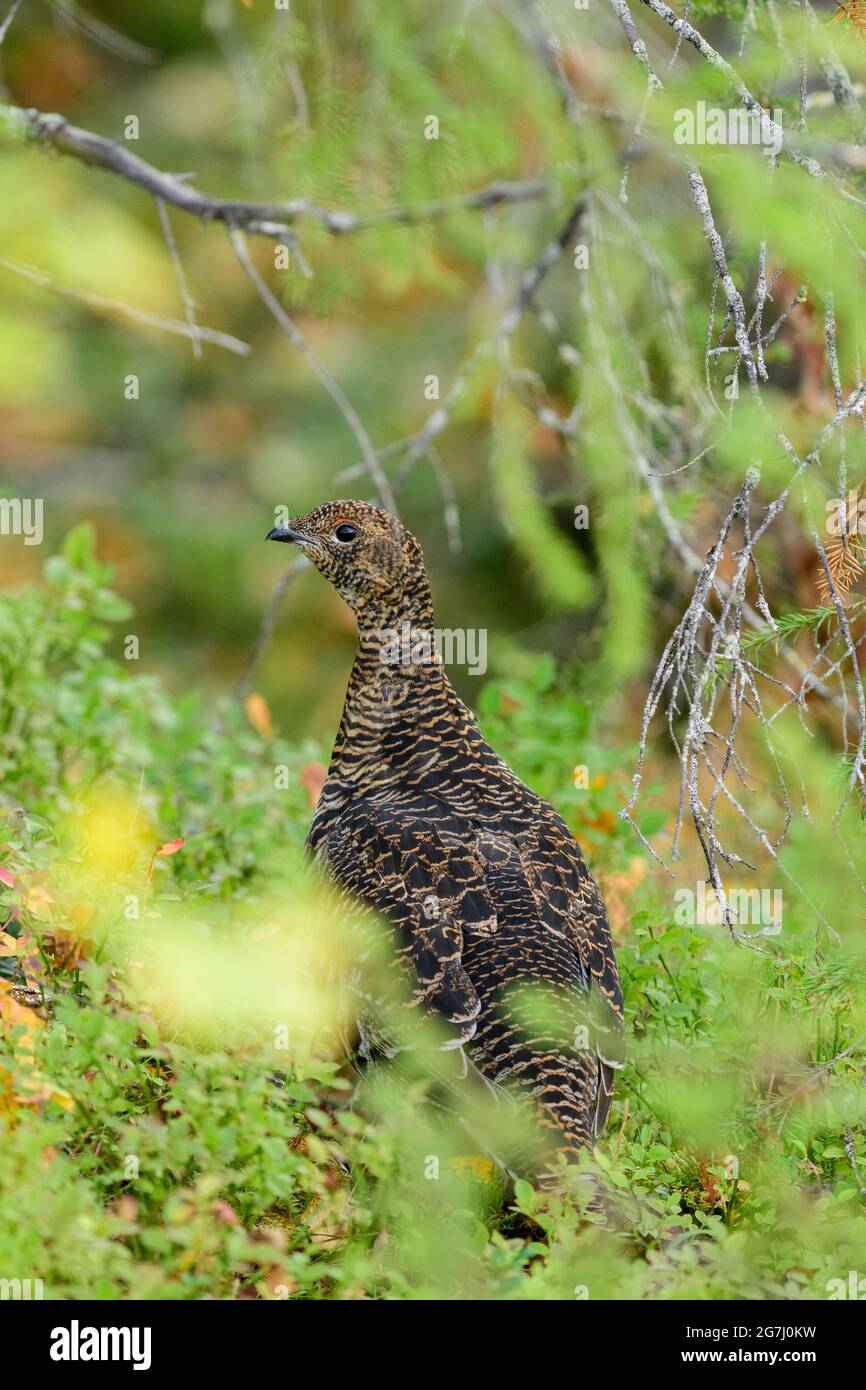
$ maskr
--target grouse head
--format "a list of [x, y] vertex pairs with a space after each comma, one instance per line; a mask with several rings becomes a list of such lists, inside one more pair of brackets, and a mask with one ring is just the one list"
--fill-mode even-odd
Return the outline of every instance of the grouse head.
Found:
[[396, 517], [383, 509], [361, 501], [344, 500], [324, 503], [308, 513], [270, 531], [265, 539], [296, 544], [330, 582], [358, 615], [379, 617], [425, 615], [430, 605], [429, 590], [421, 547], [415, 538]]

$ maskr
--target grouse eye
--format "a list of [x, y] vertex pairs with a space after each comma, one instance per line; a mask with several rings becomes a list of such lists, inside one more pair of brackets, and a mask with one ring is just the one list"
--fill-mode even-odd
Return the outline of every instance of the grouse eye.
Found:
[[347, 523], [342, 523], [335, 528], [334, 536], [339, 542], [347, 543], [353, 540], [357, 534], [357, 529], [354, 525]]

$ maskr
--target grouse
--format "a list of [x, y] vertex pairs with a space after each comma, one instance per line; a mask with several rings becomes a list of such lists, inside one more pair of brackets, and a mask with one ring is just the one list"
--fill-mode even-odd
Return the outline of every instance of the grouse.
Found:
[[[622, 992], [604, 902], [571, 831], [552, 806], [521, 782], [484, 740], [474, 716], [453, 690], [434, 642], [432, 598], [420, 544], [393, 515], [360, 501], [334, 501], [270, 531], [267, 539], [295, 544], [334, 586], [356, 615], [360, 641], [327, 776], [306, 842], [344, 894], [390, 920], [396, 932], [394, 958], [409, 979], [412, 1004], [438, 1017], [449, 1032], [444, 1046], [461, 1047], [487, 1082], [532, 1102], [548, 1152], [562, 1151], [569, 1162], [603, 1130], [611, 1106], [614, 1071], [621, 1063]], [[536, 1019], [520, 1005], [520, 990], [539, 992], [548, 1006]]]

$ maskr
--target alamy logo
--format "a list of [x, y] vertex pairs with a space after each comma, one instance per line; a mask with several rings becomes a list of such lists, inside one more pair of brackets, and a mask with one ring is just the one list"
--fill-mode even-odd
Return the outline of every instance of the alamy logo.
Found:
[[73, 1319], [69, 1327], [55, 1327], [51, 1333], [50, 1358], [55, 1361], [132, 1361], [134, 1370], [148, 1370], [151, 1365], [151, 1327], [80, 1327], [78, 1320]]
[[840, 1278], [827, 1280], [825, 1287], [830, 1300], [849, 1300], [862, 1301], [866, 1300], [866, 1278], [859, 1276], [859, 1271], [848, 1270], [847, 1281]]
[[[783, 898], [781, 889], [735, 888], [725, 892], [726, 904], [738, 923], [763, 927], [766, 935], [778, 935], [782, 930]], [[677, 889], [674, 894], [674, 923], [678, 925], [698, 925], [717, 926], [723, 923], [722, 906], [713, 889], [700, 880], [694, 890], [687, 888]]]
[[44, 1296], [44, 1288], [42, 1279], [16, 1279], [0, 1278], [0, 1300], [42, 1300]]
[[428, 629], [415, 626], [405, 619], [398, 627], [383, 630], [379, 659], [381, 663], [389, 666], [438, 664], [466, 666], [469, 674], [482, 676], [487, 670], [487, 629]]
[[860, 496], [858, 490], [851, 490], [845, 499], [835, 498], [828, 500], [826, 504], [827, 517], [826, 522], [827, 533], [834, 536], [866, 535], [866, 496]]
[[679, 108], [674, 113], [674, 141], [681, 145], [757, 145], [762, 147], [762, 154], [775, 156], [780, 153], [783, 141], [779, 110], [767, 110], [758, 115], [742, 107], [729, 109], [708, 107], [706, 102], [699, 100], [694, 108]]
[[0, 498], [0, 536], [23, 536], [25, 545], [40, 545], [43, 538], [43, 499], [23, 498]]

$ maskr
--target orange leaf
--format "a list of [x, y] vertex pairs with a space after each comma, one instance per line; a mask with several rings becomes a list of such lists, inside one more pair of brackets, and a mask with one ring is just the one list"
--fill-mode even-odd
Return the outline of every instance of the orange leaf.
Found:
[[244, 708], [248, 718], [253, 727], [263, 739], [270, 739], [274, 732], [271, 714], [265, 698], [261, 694], [251, 693], [244, 699]]
[[327, 777], [327, 770], [323, 764], [315, 762], [311, 762], [304, 765], [300, 773], [300, 780], [307, 790], [311, 805], [314, 809], [317, 804]]
[[178, 837], [161, 845], [155, 853], [159, 856], [169, 856], [174, 854], [183, 848], [185, 842], [183, 837]]
[[[0, 1025], [5, 1036], [10, 1040], [13, 1029], [24, 1028], [24, 1034], [19, 1041], [19, 1047], [31, 1053], [33, 1048], [33, 1036], [36, 1030], [44, 1027], [44, 1022], [34, 1011], [18, 1003], [11, 994], [4, 991], [0, 995]], [[4, 981], [4, 986], [8, 983]]]
[[56, 970], [70, 972], [76, 968], [83, 954], [92, 948], [93, 942], [80, 935], [78, 931], [62, 928], [57, 928], [44, 938]]
[[13, 889], [15, 886], [15, 880], [11, 872], [1, 867], [0, 868], [0, 881], [8, 887]]

